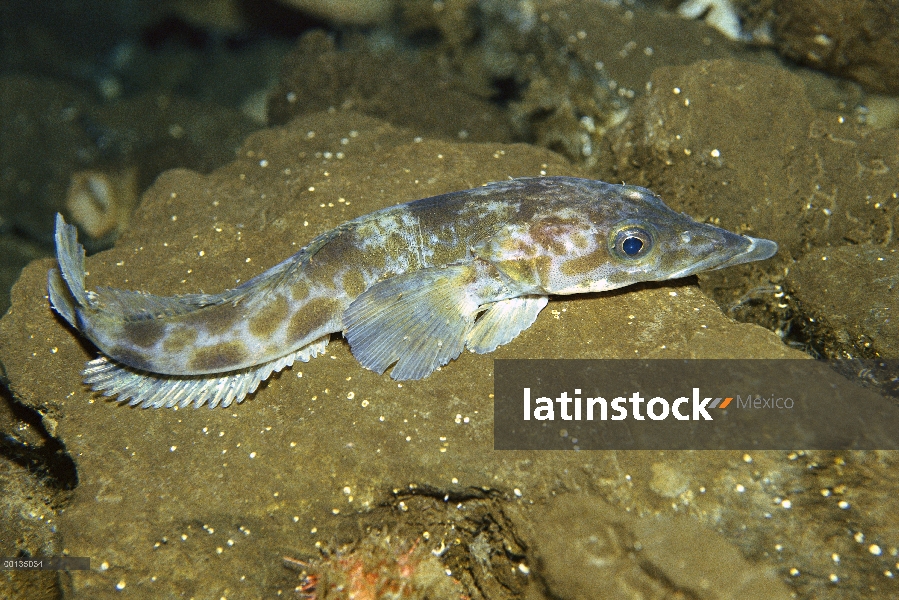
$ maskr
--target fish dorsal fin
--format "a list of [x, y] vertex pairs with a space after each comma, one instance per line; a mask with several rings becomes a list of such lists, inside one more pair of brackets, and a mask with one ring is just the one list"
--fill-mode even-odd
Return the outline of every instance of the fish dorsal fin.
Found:
[[237, 304], [252, 296], [257, 297], [264, 296], [302, 272], [302, 267], [325, 245], [345, 230], [345, 227], [339, 227], [318, 236], [293, 256], [235, 288], [216, 294], [193, 294], [170, 296], [161, 296], [138, 291], [101, 287], [89, 294], [92, 306], [100, 306], [106, 311], [119, 317], [126, 321], [135, 321], [180, 315], [189, 313], [204, 307], [229, 303]]
[[265, 294], [296, 277], [321, 249], [331, 241], [345, 232], [355, 227], [352, 221], [322, 233], [317, 236], [295, 254], [277, 265], [245, 282], [236, 288], [224, 292], [220, 295], [227, 301], [237, 303], [247, 296], [253, 294]]
[[492, 304], [484, 314], [480, 316], [468, 334], [466, 340], [467, 347], [473, 352], [482, 354], [492, 352], [499, 346], [509, 342], [534, 323], [538, 314], [546, 305], [548, 301], [547, 296], [522, 296], [499, 301]]
[[90, 294], [93, 305], [118, 316], [127, 321], [166, 317], [188, 313], [206, 306], [223, 303], [217, 295], [197, 294], [165, 297], [138, 291], [122, 290], [106, 287], [100, 287]]
[[471, 328], [478, 310], [478, 303], [470, 297], [466, 284], [474, 280], [477, 274], [475, 267], [469, 264], [424, 269], [390, 278], [375, 284], [355, 299], [343, 314], [344, 333], [354, 355], [362, 365], [380, 374], [396, 362], [390, 376], [395, 380], [421, 379], [458, 356], [464, 347], [466, 336]]

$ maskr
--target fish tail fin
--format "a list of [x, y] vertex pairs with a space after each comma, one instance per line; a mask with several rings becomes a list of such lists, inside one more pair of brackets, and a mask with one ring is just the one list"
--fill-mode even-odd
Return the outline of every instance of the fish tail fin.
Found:
[[80, 306], [88, 306], [89, 303], [84, 285], [84, 264], [85, 252], [83, 247], [77, 240], [77, 231], [75, 227], [66, 223], [61, 214], [57, 213], [56, 219], [55, 238], [57, 259], [61, 273], [76, 303]]
[[74, 226], [67, 224], [60, 213], [56, 215], [55, 240], [58, 269], [51, 269], [48, 274], [48, 291], [51, 304], [54, 309], [73, 326], [77, 326], [76, 315], [77, 308], [91, 306], [90, 301], [84, 287], [84, 262], [85, 252], [83, 247], [77, 240], [77, 232]]
[[48, 275], [48, 292], [49, 298], [52, 308], [72, 326], [76, 326], [76, 321], [74, 300], [58, 270], [54, 268], [49, 270]]
[[184, 314], [208, 306], [237, 300], [246, 293], [239, 290], [230, 290], [218, 295], [194, 294], [166, 297], [141, 292], [103, 287], [91, 292], [85, 290], [85, 250], [78, 241], [76, 228], [65, 221], [61, 214], [56, 215], [55, 242], [58, 267], [48, 272], [48, 293], [53, 308], [73, 326], [79, 327], [79, 318], [95, 324], [116, 324], [128, 321], [164, 318], [168, 316]]

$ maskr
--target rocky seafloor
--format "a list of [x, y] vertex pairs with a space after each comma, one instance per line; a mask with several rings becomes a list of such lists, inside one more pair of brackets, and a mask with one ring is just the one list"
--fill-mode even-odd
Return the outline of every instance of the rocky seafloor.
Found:
[[[0, 595], [13, 598], [195, 597], [207, 598], [342, 597], [336, 588], [356, 589], [356, 597], [505, 598], [892, 598], [899, 594], [896, 451], [713, 451], [497, 452], [493, 450], [493, 358], [897, 358], [899, 133], [890, 117], [890, 102], [852, 83], [785, 64], [766, 46], [730, 39], [704, 23], [635, 3], [567, 2], [398, 2], [392, 20], [378, 28], [345, 30], [314, 22], [276, 63], [262, 122], [240, 106], [146, 90], [129, 98], [100, 100], [55, 75], [2, 72], [4, 132], [2, 217], [12, 240], [21, 264], [43, 253], [53, 211], [71, 212], [73, 173], [100, 172], [107, 179], [86, 179], [95, 216], [113, 215], [95, 247], [114, 246], [87, 258], [87, 287], [108, 286], [166, 294], [221, 291], [278, 263], [322, 231], [378, 208], [513, 176], [572, 175], [644, 185], [696, 219], [779, 242], [775, 259], [678, 281], [553, 300], [533, 327], [489, 356], [467, 353], [423, 381], [399, 383], [361, 368], [338, 336], [323, 357], [284, 371], [240, 405], [212, 410], [142, 410], [101, 398], [81, 383], [80, 369], [97, 352], [51, 311], [45, 294], [49, 257], [30, 262], [19, 277], [0, 325], [0, 361], [5, 389], [0, 414], [0, 556], [90, 556], [90, 572], [1, 572]], [[117, 193], [96, 194], [97, 181], [120, 181], [127, 174], [135, 211], [115, 209]]]

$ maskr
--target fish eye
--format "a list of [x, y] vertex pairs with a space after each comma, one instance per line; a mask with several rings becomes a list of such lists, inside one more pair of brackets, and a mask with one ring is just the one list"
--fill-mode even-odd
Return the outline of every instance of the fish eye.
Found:
[[624, 253], [630, 256], [636, 256], [642, 249], [644, 244], [640, 238], [635, 236], [630, 236], [625, 238], [621, 245]]
[[651, 233], [647, 229], [637, 226], [631, 225], [622, 228], [615, 232], [612, 241], [613, 252], [622, 259], [631, 260], [642, 258], [650, 252], [653, 246]]

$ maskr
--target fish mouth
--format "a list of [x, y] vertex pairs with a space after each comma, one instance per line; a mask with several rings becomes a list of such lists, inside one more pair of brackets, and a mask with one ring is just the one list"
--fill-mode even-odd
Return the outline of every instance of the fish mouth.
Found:
[[723, 260], [721, 256], [712, 255], [675, 273], [671, 274], [668, 278], [673, 279], [684, 277], [703, 271], [709, 271], [746, 263], [768, 259], [777, 254], [778, 244], [770, 240], [745, 236], [739, 236], [750, 243], [743, 251], [728, 257]]
[[768, 259], [775, 255], [778, 249], [777, 243], [770, 240], [759, 238], [755, 238], [748, 236], [742, 236], [746, 239], [750, 241], [749, 247], [745, 250], [711, 269], [715, 270], [740, 264]]

